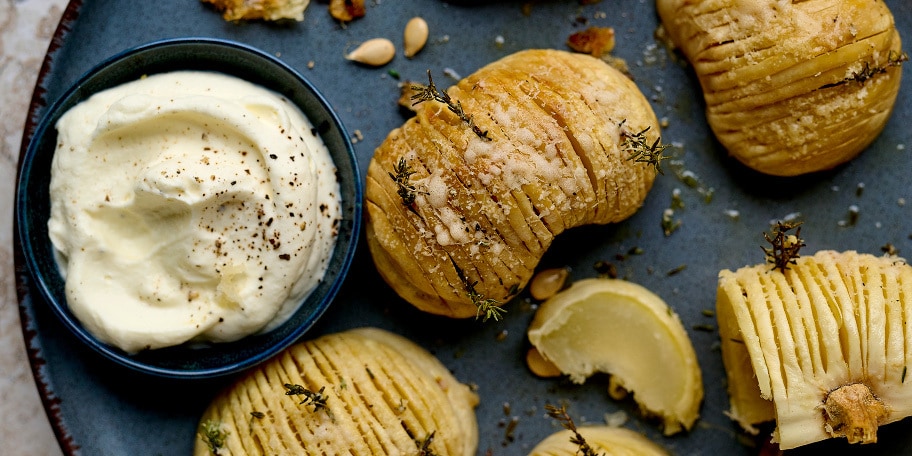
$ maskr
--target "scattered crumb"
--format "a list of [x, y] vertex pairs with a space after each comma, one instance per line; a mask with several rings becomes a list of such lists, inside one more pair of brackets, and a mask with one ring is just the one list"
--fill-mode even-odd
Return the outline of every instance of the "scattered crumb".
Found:
[[628, 419], [628, 416], [626, 412], [622, 410], [612, 413], [605, 413], [604, 417], [606, 424], [611, 427], [621, 427], [625, 425]]
[[775, 225], [779, 222], [793, 222], [799, 219], [803, 215], [799, 212], [792, 212], [787, 214], [779, 220], [773, 219], [768, 222], [771, 226]]
[[342, 22], [349, 22], [365, 16], [366, 12], [364, 4], [364, 0], [331, 0], [329, 4], [329, 11], [333, 18]]
[[460, 75], [454, 70], [451, 68], [445, 68], [443, 71], [444, 75], [456, 81], [458, 81], [462, 79]]
[[600, 58], [613, 50], [615, 45], [615, 32], [613, 28], [607, 27], [590, 27], [585, 30], [574, 33], [569, 36], [566, 43], [570, 49], [576, 52], [589, 54], [596, 58]]
[[849, 206], [848, 211], [847, 218], [843, 220], [838, 221], [837, 225], [841, 227], [855, 226], [858, 220], [860, 212], [859, 206], [853, 204]]

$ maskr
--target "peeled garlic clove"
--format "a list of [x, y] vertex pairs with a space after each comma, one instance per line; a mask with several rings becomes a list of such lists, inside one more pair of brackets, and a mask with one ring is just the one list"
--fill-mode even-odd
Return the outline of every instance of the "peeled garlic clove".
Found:
[[544, 358], [536, 348], [532, 347], [527, 351], [526, 358], [527, 368], [538, 377], [547, 378], [558, 377], [562, 375], [562, 373], [558, 367], [548, 360]]
[[551, 297], [563, 288], [570, 271], [565, 268], [552, 268], [543, 270], [534, 276], [530, 284], [530, 293], [533, 298], [537, 300], [544, 300]]
[[404, 31], [404, 54], [408, 59], [417, 54], [426, 44], [429, 34], [428, 25], [425, 20], [420, 17], [413, 17], [407, 24]]
[[364, 42], [350, 53], [346, 55], [346, 59], [360, 63], [373, 66], [381, 66], [390, 62], [395, 57], [395, 46], [391, 41], [385, 38], [374, 38]]

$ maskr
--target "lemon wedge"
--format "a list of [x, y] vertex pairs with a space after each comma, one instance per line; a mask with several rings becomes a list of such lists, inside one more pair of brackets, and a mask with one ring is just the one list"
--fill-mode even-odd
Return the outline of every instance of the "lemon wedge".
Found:
[[[643, 435], [630, 429], [600, 425], [582, 426], [577, 429], [579, 433], [597, 454], [602, 454], [608, 456], [667, 456], [669, 453]], [[543, 440], [530, 451], [529, 456], [574, 456], [579, 454], [579, 446], [574, 440], [574, 434], [567, 429], [553, 433]]]
[[582, 383], [595, 372], [610, 373], [609, 391], [614, 398], [619, 391], [631, 392], [643, 412], [660, 417], [663, 421], [665, 435], [670, 435], [692, 427], [699, 415], [699, 409], [703, 396], [702, 376], [692, 344], [679, 318], [662, 299], [644, 287], [627, 281], [603, 278], [582, 279], [541, 304], [528, 330], [529, 340], [544, 359], [552, 363], [575, 383]]

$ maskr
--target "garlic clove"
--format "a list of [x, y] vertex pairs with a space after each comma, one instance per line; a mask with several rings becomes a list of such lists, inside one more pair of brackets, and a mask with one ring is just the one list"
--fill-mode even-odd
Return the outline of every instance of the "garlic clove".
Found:
[[404, 30], [404, 54], [407, 58], [411, 58], [419, 52], [426, 44], [429, 34], [428, 24], [422, 17], [413, 17], [407, 24]]
[[540, 301], [551, 297], [562, 289], [569, 275], [569, 270], [566, 268], [552, 268], [543, 270], [536, 274], [530, 283], [530, 293], [533, 298]]
[[391, 41], [385, 38], [374, 38], [364, 42], [350, 53], [345, 56], [346, 59], [371, 66], [381, 66], [390, 62], [395, 57], [395, 46]]

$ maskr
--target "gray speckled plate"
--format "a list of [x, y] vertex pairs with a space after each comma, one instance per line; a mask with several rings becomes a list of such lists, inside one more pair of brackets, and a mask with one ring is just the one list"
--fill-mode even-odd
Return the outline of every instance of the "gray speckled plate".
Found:
[[[634, 402], [613, 402], [605, 393], [606, 378], [594, 377], [584, 386], [533, 377], [524, 367], [525, 330], [533, 314], [525, 294], [512, 303], [503, 322], [454, 321], [421, 314], [399, 299], [377, 275], [366, 248], [361, 247], [338, 299], [307, 337], [356, 326], [373, 325], [406, 335], [434, 352], [460, 379], [477, 385], [482, 401], [477, 410], [481, 435], [479, 454], [520, 455], [558, 427], [543, 412], [544, 404], [565, 401], [577, 422], [602, 422], [604, 414], [624, 410], [630, 417], [626, 425], [658, 441], [675, 454], [756, 454], [750, 438], [744, 438], [723, 413], [728, 408], [717, 333], [692, 329], [715, 323], [701, 312], [714, 306], [716, 272], [762, 261], [762, 235], [771, 220], [799, 212], [809, 251], [827, 248], [877, 253], [889, 242], [903, 255], [912, 255], [912, 189], [908, 182], [912, 144], [912, 67], [904, 65], [905, 81], [893, 116], [879, 139], [859, 158], [832, 171], [794, 179], [759, 176], [728, 159], [706, 126], [698, 85], [690, 70], [679, 64], [652, 38], [658, 22], [651, 0], [610, 0], [582, 7], [574, 0], [529, 3], [527, 15], [521, 2], [449, 4], [434, 0], [368, 0], [367, 17], [342, 27], [332, 21], [322, 3], [313, 1], [302, 24], [226, 23], [219, 14], [195, 0], [126, 1], [104, 0], [70, 3], [45, 61], [30, 111], [25, 141], [48, 105], [90, 67], [120, 50], [157, 39], [186, 36], [209, 36], [237, 40], [274, 53], [306, 75], [334, 105], [348, 130], [358, 136], [356, 150], [363, 173], [374, 148], [404, 119], [397, 109], [398, 81], [387, 72], [394, 69], [404, 79], [423, 80], [427, 68], [442, 76], [445, 68], [464, 76], [489, 62], [517, 50], [540, 47], [563, 48], [568, 35], [588, 25], [611, 26], [617, 30], [616, 56], [626, 59], [638, 85], [669, 124], [663, 131], [664, 141], [675, 144], [677, 157], [714, 195], [711, 202], [670, 172], [660, 177], [640, 212], [618, 225], [579, 228], [557, 239], [540, 267], [571, 266], [573, 279], [594, 276], [593, 264], [601, 259], [614, 262], [622, 276], [652, 289], [676, 309], [690, 332], [704, 375], [706, 393], [701, 419], [690, 434], [663, 438], [654, 422], [640, 418]], [[83, 348], [33, 293], [17, 247], [16, 269], [24, 332], [39, 388], [65, 453], [187, 455], [192, 448], [198, 416], [215, 393], [233, 378], [188, 382], [137, 376]], [[414, 15], [426, 17], [432, 36], [426, 49], [411, 61], [400, 56], [382, 70], [357, 66], [342, 57], [353, 44], [380, 35], [401, 43], [402, 26]], [[865, 454], [895, 454], [912, 452], [910, 423], [902, 422], [880, 429], [880, 444], [864, 447]], [[668, 238], [661, 232], [660, 217], [678, 187], [686, 207], [677, 212], [682, 227]], [[900, 0], [887, 0], [907, 41], [912, 35], [912, 3]], [[833, 440], [794, 452], [809, 454], [842, 449], [845, 443]], [[852, 204], [861, 209], [855, 226], [840, 226]], [[632, 247], [642, 247], [644, 254], [617, 260]], [[519, 420], [508, 439], [506, 423]], [[683, 265], [687, 268], [673, 276], [666, 273]], [[437, 85], [445, 86], [445, 77], [436, 76]], [[739, 211], [735, 219], [726, 211]]]

